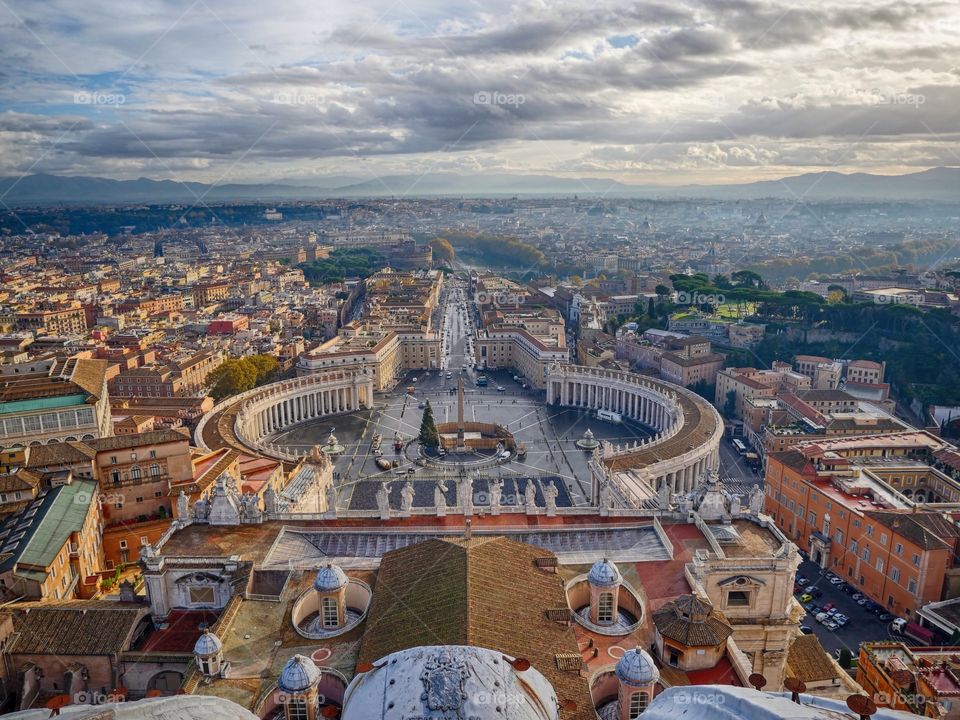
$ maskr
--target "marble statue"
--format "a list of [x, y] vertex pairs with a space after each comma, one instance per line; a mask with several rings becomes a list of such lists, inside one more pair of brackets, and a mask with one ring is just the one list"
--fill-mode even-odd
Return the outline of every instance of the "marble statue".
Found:
[[263, 494], [264, 506], [264, 511], [268, 516], [277, 513], [278, 509], [278, 499], [277, 494], [272, 485], [268, 485]]
[[757, 485], [752, 490], [749, 497], [749, 509], [751, 514], [755, 516], [761, 514], [764, 506], [764, 493], [761, 487]]
[[545, 500], [547, 515], [551, 517], [556, 515], [557, 507], [557, 498], [559, 494], [559, 491], [552, 480], [549, 480], [543, 488], [543, 492]]
[[741, 514], [741, 495], [737, 494], [732, 494], [730, 501], [730, 515], [735, 518]]
[[502, 478], [490, 478], [489, 483], [490, 509], [492, 515], [499, 515], [501, 504], [503, 482]]
[[442, 517], [446, 515], [446, 502], [445, 493], [447, 489], [442, 479], [437, 481], [434, 491], [434, 503], [438, 517]]
[[185, 523], [189, 518], [190, 514], [189, 499], [187, 495], [181, 490], [177, 499], [177, 512], [178, 518]]
[[532, 480], [528, 479], [525, 486], [524, 493], [526, 510], [528, 514], [535, 513], [537, 508], [536, 501], [536, 489]]
[[337, 490], [332, 481], [327, 487], [325, 492], [326, 494], [326, 512], [336, 514], [337, 507]]
[[464, 516], [467, 517], [473, 515], [473, 481], [469, 474], [465, 474], [461, 479], [458, 491], [461, 497], [461, 503]]
[[669, 509], [671, 502], [672, 494], [670, 486], [665, 480], [661, 485], [658, 492], [658, 498], [659, 508], [665, 511]]
[[599, 508], [602, 510], [610, 510], [614, 505], [614, 497], [612, 489], [608, 482], [602, 482], [599, 491]]
[[255, 494], [250, 493], [243, 495], [240, 499], [242, 516], [245, 522], [260, 522], [260, 516], [259, 497]]
[[409, 515], [411, 511], [413, 504], [415, 492], [414, 486], [412, 480], [407, 480], [401, 491], [401, 509], [405, 514]]
[[381, 519], [388, 519], [390, 511], [389, 502], [389, 498], [388, 483], [384, 482], [380, 486], [376, 493], [376, 500]]
[[195, 519], [202, 522], [207, 520], [209, 516], [210, 503], [206, 498], [202, 498], [196, 502], [193, 509]]

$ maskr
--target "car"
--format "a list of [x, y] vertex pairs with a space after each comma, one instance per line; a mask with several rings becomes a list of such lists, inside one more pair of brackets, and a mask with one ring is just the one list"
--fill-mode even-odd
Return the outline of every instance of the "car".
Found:
[[889, 612], [883, 612], [878, 615], [878, 619], [883, 622], [887, 622], [892, 621], [893, 617]]
[[425, 409], [426, 405], [425, 402], [422, 401], [418, 403], [418, 408], [421, 409]]
[[826, 612], [821, 612], [816, 615], [815, 619], [822, 624], [828, 620], [829, 616]]
[[827, 611], [831, 618], [834, 618], [838, 613], [839, 615], [839, 610], [836, 608], [832, 608], [828, 610]]
[[845, 583], [838, 587], [844, 592], [848, 594], [853, 594], [857, 591], [853, 586], [847, 583]]
[[804, 593], [800, 598], [801, 603], [809, 603], [813, 600], [813, 596], [808, 593]]
[[824, 611], [828, 611], [828, 612], [835, 609], [835, 604], [831, 602], [827, 602], [823, 607]]
[[807, 613], [814, 615], [819, 612], [819, 607], [812, 601], [807, 601], [803, 606]]
[[807, 588], [807, 593], [811, 594], [815, 598], [822, 596], [822, 590], [814, 586], [812, 586]]
[[828, 582], [832, 585], [837, 586], [844, 582], [843, 581], [842, 579], [836, 576], [834, 576], [830, 578], [829, 577]]
[[795, 583], [799, 584], [805, 587], [806, 586], [810, 584], [808, 580], [804, 577], [798, 574], [795, 578]]
[[497, 386], [496, 389], [497, 392], [505, 392], [505, 388], [502, 386]]
[[856, 601], [858, 605], [862, 606], [866, 606], [870, 601], [866, 598], [860, 597], [862, 598]]
[[804, 625], [800, 625], [799, 629], [802, 634], [807, 635], [813, 634], [813, 629], [808, 626]]
[[832, 582], [837, 576], [831, 570], [824, 574], [828, 581]]
[[836, 631], [840, 627], [839, 624], [831, 620], [829, 620], [823, 624], [828, 629], [832, 631]]
[[862, 594], [858, 592], [859, 593], [855, 593], [851, 596], [854, 601], [858, 601], [862, 599], [863, 595]]
[[416, 383], [418, 379], [417, 377], [413, 377], [411, 380], [412, 383]]
[[838, 612], [833, 617], [834, 621], [845, 625], [850, 620], [845, 614]]

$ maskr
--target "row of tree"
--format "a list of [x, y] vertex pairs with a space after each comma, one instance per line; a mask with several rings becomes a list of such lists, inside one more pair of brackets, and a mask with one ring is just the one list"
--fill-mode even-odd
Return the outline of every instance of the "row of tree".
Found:
[[207, 383], [212, 397], [217, 400], [249, 390], [273, 379], [277, 371], [279, 363], [275, 356], [261, 354], [237, 358], [232, 358], [227, 360], [207, 376]]

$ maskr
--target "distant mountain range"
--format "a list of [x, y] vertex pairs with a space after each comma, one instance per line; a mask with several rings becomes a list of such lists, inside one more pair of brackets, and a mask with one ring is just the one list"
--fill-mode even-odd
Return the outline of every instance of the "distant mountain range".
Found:
[[212, 185], [204, 183], [146, 179], [124, 180], [82, 176], [30, 175], [19, 178], [0, 178], [0, 199], [9, 206], [65, 204], [184, 203], [254, 200], [267, 201], [332, 198], [453, 196], [484, 197], [523, 195], [564, 195], [660, 198], [664, 199], [695, 198], [734, 200], [769, 198], [800, 200], [858, 199], [867, 200], [918, 200], [960, 202], [960, 168], [940, 167], [905, 175], [887, 176], [859, 173], [818, 172], [786, 177], [778, 180], [726, 185], [694, 185], [678, 186], [632, 185], [606, 179], [504, 174], [461, 175], [450, 173], [429, 173], [425, 175], [397, 175], [365, 180], [350, 176], [331, 176], [315, 179], [273, 183]]

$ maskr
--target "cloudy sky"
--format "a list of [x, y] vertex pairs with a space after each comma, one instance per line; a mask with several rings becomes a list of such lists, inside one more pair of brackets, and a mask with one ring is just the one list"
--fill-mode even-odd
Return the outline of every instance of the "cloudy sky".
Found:
[[692, 0], [625, 2], [388, 0], [0, 0], [0, 176], [40, 172], [232, 182], [443, 171], [538, 173], [615, 178], [630, 183], [738, 182], [826, 169], [896, 173], [960, 163], [960, 2], [935, 0]]

